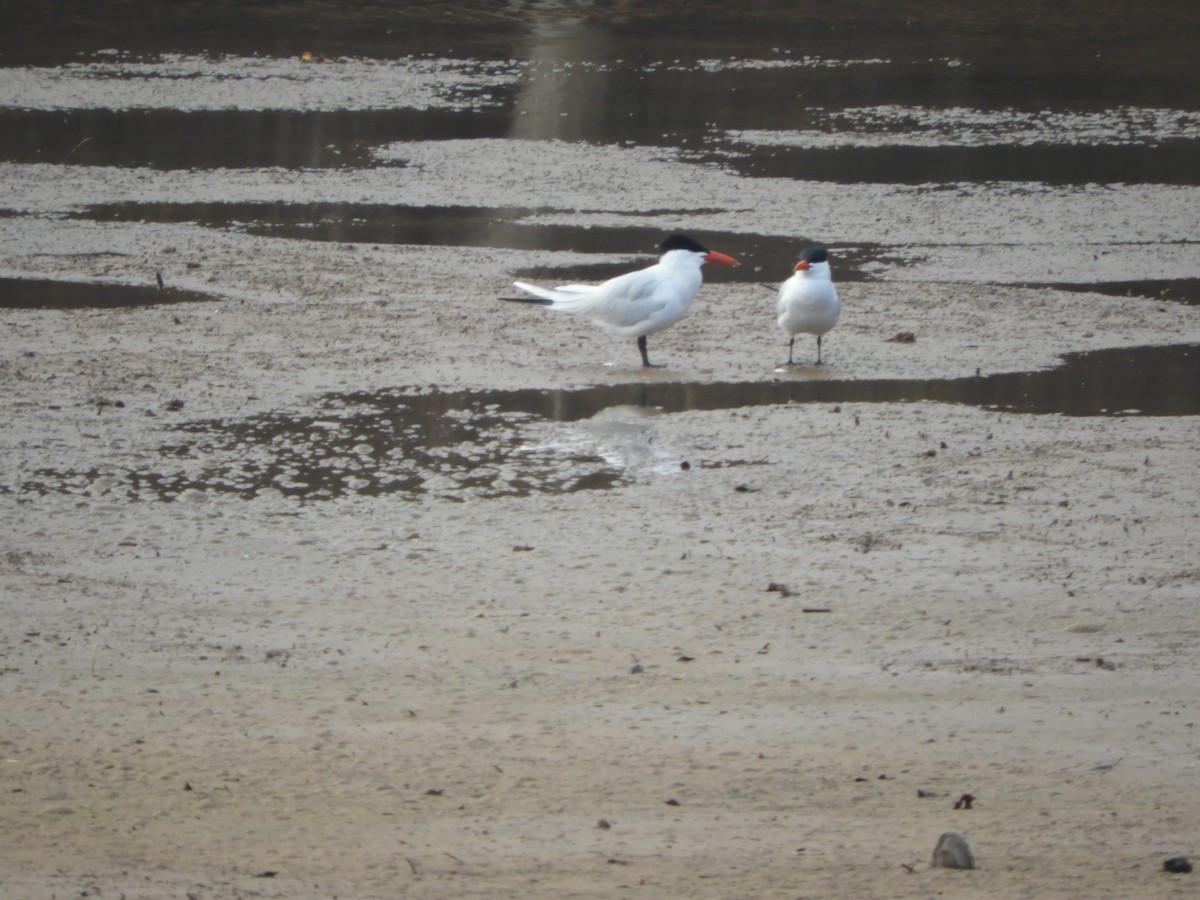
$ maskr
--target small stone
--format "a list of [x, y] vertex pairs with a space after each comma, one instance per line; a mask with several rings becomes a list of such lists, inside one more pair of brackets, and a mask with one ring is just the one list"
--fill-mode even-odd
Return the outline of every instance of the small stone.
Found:
[[941, 835], [933, 852], [932, 861], [932, 867], [963, 869], [975, 869], [975, 863], [971, 850], [964, 839], [958, 834], [954, 832], [946, 832]]
[[1185, 874], [1193, 872], [1193, 866], [1187, 857], [1180, 856], [1164, 860], [1163, 867], [1165, 871], [1176, 874]]

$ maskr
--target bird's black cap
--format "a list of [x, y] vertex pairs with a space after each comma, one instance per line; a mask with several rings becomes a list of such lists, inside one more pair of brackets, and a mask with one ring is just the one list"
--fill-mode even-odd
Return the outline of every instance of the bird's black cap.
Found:
[[661, 248], [664, 253], [673, 250], [677, 250], [681, 249], [699, 253], [706, 253], [711, 252], [689, 236], [675, 234], [670, 236], [662, 242]]
[[818, 244], [807, 248], [802, 251], [799, 258], [804, 261], [810, 264], [828, 261], [828, 252], [826, 246]]

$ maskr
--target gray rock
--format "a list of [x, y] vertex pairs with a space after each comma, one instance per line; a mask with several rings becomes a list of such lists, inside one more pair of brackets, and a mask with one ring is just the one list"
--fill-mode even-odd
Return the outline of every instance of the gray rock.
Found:
[[932, 861], [932, 867], [963, 869], [972, 869], [976, 867], [973, 855], [966, 841], [956, 832], [946, 832], [941, 835], [933, 852]]

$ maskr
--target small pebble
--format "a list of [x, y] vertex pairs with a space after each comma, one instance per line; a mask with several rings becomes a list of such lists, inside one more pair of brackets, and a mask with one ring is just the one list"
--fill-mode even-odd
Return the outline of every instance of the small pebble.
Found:
[[954, 832], [946, 832], [941, 835], [933, 852], [932, 861], [932, 867], [963, 869], [975, 869], [975, 863], [971, 850], [964, 839], [958, 834]]
[[1163, 867], [1165, 871], [1176, 874], [1185, 874], [1193, 872], [1193, 866], [1187, 857], [1180, 856], [1164, 860]]

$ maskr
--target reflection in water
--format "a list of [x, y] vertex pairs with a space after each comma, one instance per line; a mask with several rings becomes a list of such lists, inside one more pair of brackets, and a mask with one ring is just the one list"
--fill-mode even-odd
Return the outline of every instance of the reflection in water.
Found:
[[133, 470], [99, 467], [83, 471], [38, 470], [21, 485], [0, 487], [3, 492], [26, 495], [95, 493], [98, 485], [140, 500], [172, 500], [214, 491], [252, 499], [266, 492], [306, 500], [393, 494], [412, 499], [430, 495], [456, 500], [610, 488], [632, 477], [623, 464], [589, 441], [549, 444], [544, 439], [545, 423], [595, 422], [616, 407], [671, 413], [797, 403], [854, 403], [931, 401], [971, 405], [1014, 413], [1078, 415], [1200, 415], [1200, 346], [1101, 351], [1072, 355], [1060, 367], [1047, 371], [944, 380], [816, 381], [785, 380], [756, 383], [629, 383], [572, 390], [534, 390], [414, 393], [402, 389], [327, 395], [316, 415], [270, 414], [243, 421], [196, 421], [173, 429], [175, 438], [157, 448], [162, 464], [152, 469]]
[[612, 72], [621, 67], [613, 64], [620, 51], [609, 30], [596, 24], [577, 20], [565, 22], [540, 22], [533, 24], [517, 53], [527, 63], [525, 79], [518, 89], [511, 114], [509, 136], [519, 140], [550, 140], [581, 141], [591, 140], [603, 130], [614, 106], [622, 106], [621, 99], [612, 95]]

